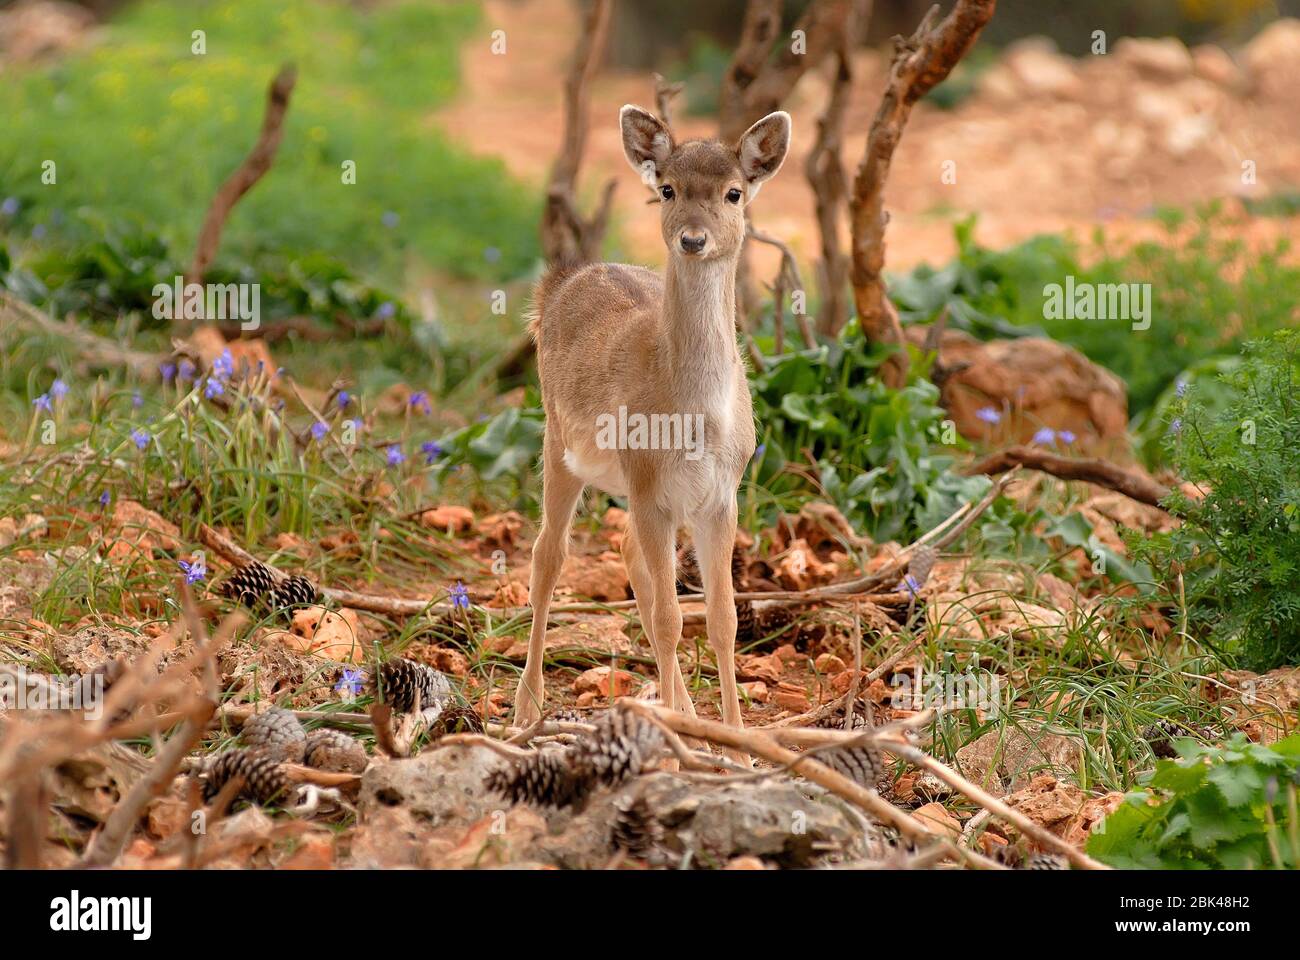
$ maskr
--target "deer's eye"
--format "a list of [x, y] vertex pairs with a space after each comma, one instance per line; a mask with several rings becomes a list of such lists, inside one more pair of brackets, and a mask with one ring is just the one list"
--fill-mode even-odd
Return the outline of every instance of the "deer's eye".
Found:
[[667, 201], [673, 199], [675, 195], [675, 192], [672, 186], [666, 184], [660, 187], [660, 194], [663, 200]]
[[734, 204], [739, 203], [742, 197], [741, 191], [737, 188], [733, 187], [727, 191], [725, 197], [728, 202]]

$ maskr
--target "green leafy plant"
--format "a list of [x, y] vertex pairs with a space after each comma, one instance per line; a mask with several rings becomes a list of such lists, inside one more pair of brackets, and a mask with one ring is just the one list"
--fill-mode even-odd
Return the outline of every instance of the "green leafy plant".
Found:
[[1247, 667], [1262, 670], [1300, 661], [1300, 594], [1294, 587], [1300, 575], [1300, 421], [1300, 332], [1286, 331], [1248, 347], [1244, 362], [1224, 379], [1231, 394], [1215, 394], [1203, 402], [1198, 387], [1189, 388], [1169, 413], [1167, 451], [1179, 474], [1205, 494], [1199, 499], [1175, 491], [1167, 505], [1185, 520], [1181, 527], [1165, 534], [1131, 541], [1136, 553], [1157, 570], [1181, 571], [1182, 583], [1165, 584], [1167, 602], [1181, 607], [1186, 630], [1203, 639], [1224, 656], [1239, 658]]
[[[1220, 204], [1210, 203], [1191, 219], [1176, 210], [1160, 214], [1166, 237], [1121, 250], [1108, 249], [1100, 232], [1087, 250], [1060, 236], [1039, 236], [1002, 251], [989, 250], [975, 242], [973, 217], [955, 225], [959, 256], [941, 270], [925, 265], [891, 281], [890, 292], [905, 323], [929, 322], [946, 310], [949, 325], [982, 338], [1045, 335], [1074, 347], [1127, 381], [1130, 410], [1137, 415], [1151, 407], [1182, 373], [1206, 358], [1234, 351], [1242, 342], [1297, 325], [1296, 303], [1300, 301], [1300, 271], [1291, 261], [1289, 240], [1280, 240], [1272, 249], [1250, 250], [1228, 230]], [[1072, 276], [1076, 285], [1150, 283], [1151, 315], [1149, 328], [1136, 331], [1126, 317], [1087, 320], [1045, 317], [1045, 286], [1064, 283]]]
[[1300, 734], [1268, 747], [1252, 743], [1242, 734], [1235, 734], [1221, 746], [1204, 746], [1188, 738], [1177, 741], [1179, 759], [1159, 761], [1145, 789], [1128, 794], [1123, 804], [1094, 829], [1088, 844], [1089, 854], [1113, 866], [1130, 869], [1300, 869], [1300, 813], [1296, 807], [1300, 777]]
[[840, 340], [778, 358], [750, 379], [759, 442], [753, 479], [771, 492], [819, 491], [838, 506], [848, 519], [878, 539], [908, 538], [934, 525], [961, 502], [986, 490], [988, 479], [963, 477], [950, 469], [955, 458], [943, 448], [945, 411], [938, 405], [938, 389], [924, 377], [923, 363], [913, 363], [910, 381], [898, 391], [888, 388], [875, 374], [886, 354], [869, 346], [850, 323]]

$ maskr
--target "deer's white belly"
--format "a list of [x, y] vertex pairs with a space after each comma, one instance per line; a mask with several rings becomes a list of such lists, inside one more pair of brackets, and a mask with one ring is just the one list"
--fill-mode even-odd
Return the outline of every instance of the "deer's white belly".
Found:
[[562, 458], [570, 472], [584, 482], [614, 496], [628, 496], [628, 486], [615, 451], [592, 450], [579, 452], [567, 447]]

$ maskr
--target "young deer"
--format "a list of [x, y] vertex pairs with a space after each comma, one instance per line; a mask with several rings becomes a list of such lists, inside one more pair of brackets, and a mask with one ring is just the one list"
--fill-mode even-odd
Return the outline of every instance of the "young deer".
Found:
[[[581, 492], [588, 483], [628, 501], [629, 525], [623, 544], [624, 560], [642, 623], [656, 658], [662, 700], [668, 707], [695, 714], [677, 659], [683, 623], [675, 587], [677, 529], [685, 524], [691, 531], [705, 591], [707, 632], [721, 676], [723, 721], [741, 726], [734, 665], [736, 619], [730, 561], [736, 529], [738, 484], [755, 448], [755, 431], [746, 375], [735, 335], [735, 288], [738, 259], [745, 233], [745, 206], [780, 168], [789, 147], [791, 124], [786, 112], [773, 113], [754, 124], [734, 147], [710, 141], [675, 143], [669, 129], [649, 112], [627, 104], [619, 114], [626, 159], [657, 192], [668, 259], [664, 278], [642, 267], [607, 263], [549, 270], [536, 287], [533, 325], [546, 419], [543, 453], [543, 518], [532, 558], [530, 593], [533, 615], [527, 662], [515, 696], [516, 723], [525, 725], [539, 719], [543, 703], [543, 648], [552, 593], [568, 550], [569, 528]], [[608, 427], [614, 419], [633, 425], [651, 423], [651, 441], [630, 431], [612, 443]], [[657, 443], [654, 424], [678, 425], [677, 442]]]

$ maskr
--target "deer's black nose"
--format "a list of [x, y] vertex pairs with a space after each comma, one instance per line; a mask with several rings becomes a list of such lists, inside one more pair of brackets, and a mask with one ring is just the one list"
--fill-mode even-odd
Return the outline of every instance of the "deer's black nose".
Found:
[[707, 235], [703, 234], [695, 235], [683, 233], [680, 238], [680, 243], [683, 250], [688, 253], [700, 253], [704, 248], [707, 241]]

